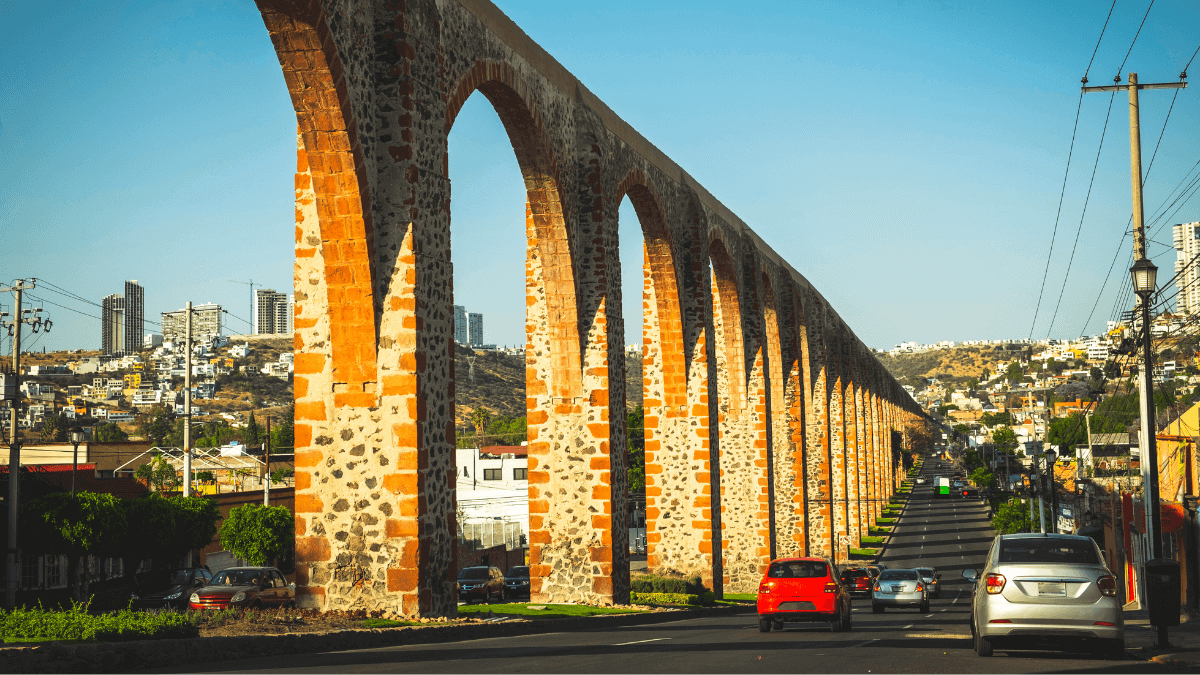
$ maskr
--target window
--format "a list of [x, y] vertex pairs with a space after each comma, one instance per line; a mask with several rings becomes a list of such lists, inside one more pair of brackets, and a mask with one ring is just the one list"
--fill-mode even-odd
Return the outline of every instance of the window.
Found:
[[40, 570], [41, 556], [25, 555], [23, 558], [21, 569], [21, 585], [25, 588], [37, 588], [40, 584]]
[[767, 576], [771, 578], [822, 578], [828, 576], [828, 567], [824, 562], [808, 561], [776, 562], [770, 565]]
[[1040, 537], [1008, 540], [1002, 541], [999, 557], [999, 563], [1086, 564], [1099, 564], [1094, 544], [1089, 540], [1062, 539], [1050, 537]]
[[496, 468], [498, 469], [484, 469], [484, 480], [502, 480], [501, 471], [503, 470]]
[[513, 468], [513, 480], [527, 480], [527, 468]]
[[48, 556], [45, 561], [45, 577], [46, 585], [51, 588], [60, 587], [65, 585], [62, 572], [63, 567], [61, 556]]

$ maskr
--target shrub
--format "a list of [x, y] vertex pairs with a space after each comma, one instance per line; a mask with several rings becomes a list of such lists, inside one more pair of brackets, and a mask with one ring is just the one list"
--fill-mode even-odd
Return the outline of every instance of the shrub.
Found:
[[716, 596], [711, 592], [705, 591], [699, 594], [681, 593], [641, 593], [637, 592], [631, 593], [631, 602], [638, 604], [679, 604], [695, 606], [705, 604], [711, 604]]
[[41, 607], [0, 612], [0, 635], [6, 638], [19, 638], [29, 640], [66, 640], [111, 641], [193, 637], [198, 636], [195, 615], [170, 612], [153, 613], [135, 612], [128, 609], [116, 612], [93, 615], [88, 613], [88, 603], [73, 603], [71, 610], [51, 611]]
[[687, 579], [681, 579], [646, 575], [631, 581], [631, 592], [642, 594], [682, 594], [699, 595], [707, 590], [698, 576]]
[[274, 560], [287, 555], [294, 539], [294, 520], [287, 508], [282, 506], [265, 506], [258, 504], [247, 504], [233, 509], [220, 527], [220, 537], [222, 546], [250, 564], [255, 565], [268, 565]]

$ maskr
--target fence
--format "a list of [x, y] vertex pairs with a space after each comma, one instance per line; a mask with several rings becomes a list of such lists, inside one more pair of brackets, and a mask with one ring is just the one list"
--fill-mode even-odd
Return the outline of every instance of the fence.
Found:
[[494, 520], [459, 524], [458, 544], [460, 551], [469, 552], [486, 549], [502, 545], [508, 550], [521, 549], [527, 547], [527, 539], [520, 522], [509, 522]]

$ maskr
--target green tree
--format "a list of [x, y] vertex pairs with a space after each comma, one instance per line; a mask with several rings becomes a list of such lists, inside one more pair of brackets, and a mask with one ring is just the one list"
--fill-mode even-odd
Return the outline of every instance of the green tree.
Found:
[[61, 414], [44, 418], [42, 425], [42, 433], [43, 439], [48, 441], [63, 442], [68, 441], [68, 433], [69, 423], [65, 416]]
[[487, 427], [491, 419], [492, 415], [490, 411], [486, 408], [481, 406], [471, 412], [469, 418], [476, 430], [476, 434], [483, 434]]
[[1029, 515], [1029, 505], [1022, 500], [1012, 500], [999, 506], [995, 515], [992, 520], [993, 529], [999, 534], [1012, 534], [1032, 531], [1032, 522]]
[[[163, 561], [170, 565], [180, 564], [185, 553], [205, 548], [214, 540], [221, 513], [215, 501], [203, 496], [184, 497], [180, 495], [166, 497], [153, 493], [134, 500], [123, 500], [127, 522], [137, 526], [128, 529], [120, 550], [128, 569], [134, 569], [140, 561], [150, 558]], [[147, 532], [153, 532], [155, 536], [147, 536]]]
[[281, 467], [274, 470], [271, 474], [271, 479], [274, 484], [282, 484], [285, 478], [290, 477], [294, 475], [294, 469], [287, 467]]
[[1002, 427], [992, 432], [992, 442], [997, 451], [1003, 454], [1009, 454], [1015, 450], [1019, 444], [1015, 434], [1011, 428], [1007, 427]]
[[220, 540], [223, 548], [252, 565], [267, 565], [278, 559], [288, 555], [294, 543], [294, 519], [286, 507], [255, 504], [248, 504], [232, 509], [220, 528]]
[[960, 423], [953, 426], [952, 428], [955, 433], [960, 437], [964, 437], [970, 434], [971, 428], [969, 425]]
[[294, 403], [287, 410], [277, 424], [272, 426], [271, 435], [272, 449], [292, 449], [294, 445]]
[[156, 404], [144, 413], [138, 416], [138, 433], [154, 446], [163, 446], [171, 433], [175, 416], [172, 410], [161, 404]]
[[81, 601], [88, 597], [88, 574], [80, 574], [80, 566], [85, 555], [106, 556], [120, 554], [119, 548], [125, 537], [127, 522], [119, 500], [115, 495], [81, 492], [74, 496], [69, 493], [52, 493], [30, 501], [20, 509], [21, 524], [18, 531], [22, 539], [22, 548], [29, 552], [68, 556], [68, 581], [75, 599]]
[[984, 467], [979, 467], [970, 474], [971, 481], [978, 487], [986, 489], [994, 489], [997, 484], [997, 480], [994, 475], [993, 472]]
[[973, 390], [977, 388], [979, 383], [978, 379], [973, 377], [968, 379], [967, 384], [967, 389]]
[[1009, 364], [1006, 370], [1006, 379], [1011, 383], [1015, 383], [1020, 381], [1024, 374], [1023, 370], [1019, 363], [1014, 362]]
[[117, 424], [109, 422], [98, 426], [93, 433], [93, 437], [95, 441], [100, 443], [111, 442], [118, 442], [126, 440], [126, 435], [121, 430]]
[[627, 467], [627, 485], [629, 490], [642, 490], [645, 486], [645, 453], [644, 410], [642, 406], [638, 406], [632, 410], [627, 412], [626, 429], [628, 458]]
[[211, 483], [215, 482], [215, 475], [210, 471], [202, 471], [195, 474], [198, 480], [204, 483]]
[[243, 433], [244, 442], [247, 446], [256, 447], [262, 443], [262, 439], [260, 439], [261, 432], [259, 426], [256, 421], [253, 411], [250, 411], [249, 420]]
[[1068, 417], [1058, 418], [1051, 420], [1046, 436], [1046, 443], [1055, 445], [1064, 450], [1071, 450], [1077, 445], [1087, 443], [1086, 426], [1082, 414], [1076, 413]]

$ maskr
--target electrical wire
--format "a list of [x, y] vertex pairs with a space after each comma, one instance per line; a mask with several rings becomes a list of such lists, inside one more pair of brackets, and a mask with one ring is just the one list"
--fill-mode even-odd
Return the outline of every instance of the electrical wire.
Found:
[[1110, 97], [1110, 101], [1092, 173], [1084, 203], [1076, 236], [1060, 293], [1047, 333], [1048, 338], [1055, 322], [1058, 310], [1061, 305], [1061, 301], [1064, 294], [1082, 228], [1093, 187], [1099, 160], [1106, 135], [1108, 123], [1111, 117], [1111, 111], [1116, 92], [1114, 91]]
[[1151, 0], [1141, 23], [1121, 64], [1117, 72], [1118, 81], [1121, 73], [1128, 58], [1131, 53], [1133, 48], [1137, 41], [1143, 26], [1154, 3], [1154, 0]]

